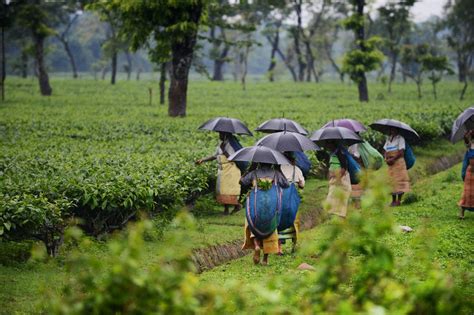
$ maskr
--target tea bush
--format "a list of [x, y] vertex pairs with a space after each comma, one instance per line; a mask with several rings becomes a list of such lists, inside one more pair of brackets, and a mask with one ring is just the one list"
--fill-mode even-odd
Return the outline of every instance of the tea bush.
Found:
[[[366, 104], [360, 104], [354, 96], [354, 89], [349, 86], [332, 83], [319, 84], [267, 83], [251, 84], [245, 92], [235, 83], [191, 82], [189, 92], [189, 116], [182, 119], [173, 119], [166, 117], [166, 107], [148, 106], [148, 87], [157, 84], [153, 82], [119, 82], [115, 87], [101, 81], [85, 80], [55, 80], [55, 96], [45, 98], [33, 93], [37, 87], [34, 81], [10, 78], [7, 82], [8, 101], [0, 106], [0, 234], [2, 238], [38, 238], [45, 241], [52, 255], [62, 240], [62, 232], [72, 218], [78, 218], [87, 234], [98, 235], [121, 227], [140, 210], [154, 215], [178, 204], [191, 201], [201, 194], [210, 190], [215, 177], [215, 166], [211, 163], [198, 167], [192, 163], [196, 159], [214, 153], [217, 142], [217, 134], [195, 130], [201, 123], [214, 116], [231, 116], [241, 119], [252, 129], [266, 119], [284, 116], [299, 121], [311, 131], [317, 129], [329, 120], [346, 117], [357, 119], [367, 124], [384, 117], [391, 117], [405, 121], [417, 130], [425, 142], [446, 134], [454, 117], [467, 105], [458, 101], [458, 86], [454, 83], [442, 83], [438, 100], [417, 100], [413, 85], [396, 85], [392, 94]], [[384, 136], [369, 131], [365, 136], [379, 146]], [[383, 85], [372, 85], [375, 95], [385, 93]], [[256, 138], [242, 137], [243, 145], [251, 145]], [[468, 92], [465, 99], [474, 100], [473, 92]]]

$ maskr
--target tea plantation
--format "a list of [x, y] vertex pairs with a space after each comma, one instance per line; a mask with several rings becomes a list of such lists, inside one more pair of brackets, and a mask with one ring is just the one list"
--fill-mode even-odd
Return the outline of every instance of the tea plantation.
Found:
[[[141, 210], [151, 215], [191, 200], [210, 188], [214, 175], [213, 166], [197, 167], [192, 163], [195, 159], [212, 153], [217, 142], [216, 134], [197, 131], [199, 123], [216, 116], [229, 116], [241, 119], [252, 129], [265, 119], [283, 116], [297, 120], [312, 131], [331, 119], [351, 117], [368, 124], [376, 119], [387, 117], [397, 118], [411, 124], [421, 135], [424, 142], [446, 135], [455, 116], [470, 103], [457, 101], [459, 86], [455, 83], [443, 83], [436, 101], [428, 94], [421, 100], [417, 100], [414, 85], [396, 85], [393, 94], [387, 94], [383, 85], [371, 85], [372, 102], [363, 105], [357, 101], [354, 86], [331, 83], [318, 84], [260, 83], [250, 85], [245, 92], [235, 83], [193, 82], [190, 87], [188, 117], [181, 119], [167, 118], [165, 106], [149, 103], [148, 87], [156, 89], [156, 82], [121, 82], [114, 87], [102, 81], [84, 80], [54, 80], [55, 94], [51, 97], [39, 97], [35, 81], [14, 79], [8, 81], [7, 102], [0, 107], [0, 138], [2, 149], [0, 153], [0, 235], [9, 238], [34, 238], [43, 240], [51, 254], [55, 254], [65, 226], [71, 218], [80, 219], [80, 223], [88, 234], [97, 235], [119, 228]], [[366, 136], [377, 142], [382, 138], [373, 132]], [[243, 144], [251, 144], [256, 138], [242, 138]], [[467, 99], [474, 99], [471, 91]]]

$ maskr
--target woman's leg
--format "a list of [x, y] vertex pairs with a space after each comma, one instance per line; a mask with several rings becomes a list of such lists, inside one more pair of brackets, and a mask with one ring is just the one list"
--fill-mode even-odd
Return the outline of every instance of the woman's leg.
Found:
[[269, 254], [264, 254], [263, 258], [262, 265], [268, 265], [268, 258]]
[[254, 248], [254, 253], [253, 260], [254, 264], [259, 264], [260, 262], [260, 250], [261, 252], [260, 244], [259, 240], [257, 238], [253, 238], [255, 249]]
[[400, 193], [399, 195], [398, 193], [398, 197], [397, 204], [399, 206], [401, 204], [402, 198], [404, 194], [405, 193]]
[[224, 205], [224, 215], [228, 215], [229, 213], [229, 205], [225, 204], [227, 205]]
[[278, 240], [278, 255], [283, 255], [281, 244], [282, 246], [282, 244], [281, 240]]
[[233, 209], [232, 214], [237, 212], [241, 210], [241, 208], [242, 208], [240, 204], [234, 206], [234, 211]]
[[462, 207], [460, 208], [459, 219], [463, 220], [464, 219], [465, 209], [466, 208]]
[[391, 206], [393, 206], [391, 207], [396, 206], [397, 199], [397, 195], [394, 193], [392, 193], [392, 201]]

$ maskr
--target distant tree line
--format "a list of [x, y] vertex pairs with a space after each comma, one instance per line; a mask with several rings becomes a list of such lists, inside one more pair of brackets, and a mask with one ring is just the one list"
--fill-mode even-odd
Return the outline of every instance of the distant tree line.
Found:
[[169, 116], [186, 116], [187, 90], [190, 71], [194, 71], [213, 81], [224, 81], [226, 71], [245, 88], [248, 74], [255, 66], [271, 82], [286, 74], [295, 82], [319, 82], [324, 75], [330, 72], [336, 74], [341, 81], [348, 77], [357, 84], [360, 102], [369, 101], [367, 73], [372, 73], [376, 79], [386, 83], [388, 92], [392, 91], [397, 75], [404, 83], [408, 78], [418, 86], [418, 96], [422, 98], [422, 85], [424, 78], [431, 82], [434, 98], [437, 94], [436, 86], [444, 75], [456, 73], [462, 85], [461, 100], [473, 78], [474, 36], [474, 0], [451, 0], [446, 3], [443, 17], [416, 24], [409, 12], [417, 0], [390, 1], [384, 6], [371, 13], [366, 0], [276, 0], [254, 1], [206, 0], [174, 1], [92, 0], [71, 1], [1, 0], [0, 25], [1, 84], [2, 100], [5, 94], [4, 83], [7, 73], [26, 77], [31, 74], [37, 77], [42, 95], [51, 95], [53, 91], [49, 81], [48, 70], [68, 72], [76, 79], [80, 72], [90, 71], [96, 78], [110, 76], [111, 84], [115, 84], [118, 72], [125, 72], [129, 81], [134, 70], [136, 79], [140, 79], [141, 73], [155, 70], [159, 73], [161, 102], [165, 102], [166, 81], [169, 80], [168, 93]]

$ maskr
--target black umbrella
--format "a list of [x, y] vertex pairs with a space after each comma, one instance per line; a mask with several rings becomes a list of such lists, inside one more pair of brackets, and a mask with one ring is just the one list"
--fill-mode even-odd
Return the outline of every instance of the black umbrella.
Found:
[[239, 150], [229, 157], [229, 161], [242, 161], [259, 163], [278, 164], [291, 164], [289, 160], [281, 153], [277, 151], [264, 146], [252, 146], [250, 147], [246, 147]]
[[313, 133], [310, 139], [318, 144], [323, 145], [329, 141], [335, 141], [342, 142], [345, 144], [350, 145], [364, 141], [356, 133], [349, 129], [342, 127], [326, 127], [318, 130]]
[[205, 130], [220, 132], [225, 132], [235, 134], [249, 135], [252, 136], [251, 132], [242, 121], [234, 118], [221, 117], [217, 117], [209, 120], [200, 126], [198, 129]]
[[255, 130], [263, 132], [270, 133], [282, 131], [287, 131], [299, 133], [303, 135], [308, 135], [308, 131], [298, 123], [292, 120], [284, 118], [274, 118], [276, 119], [271, 119], [264, 122], [258, 126]]
[[376, 130], [385, 134], [390, 134], [390, 129], [394, 128], [398, 130], [399, 134], [409, 141], [416, 141], [420, 139], [418, 133], [407, 124], [397, 120], [391, 119], [381, 119], [370, 125], [370, 127]]
[[472, 106], [459, 115], [453, 124], [451, 134], [451, 142], [455, 143], [456, 142], [462, 139], [464, 135], [467, 131], [472, 130], [474, 129], [474, 106]]
[[295, 152], [299, 151], [300, 152], [308, 150], [318, 150], [320, 149], [316, 144], [306, 137], [298, 133], [292, 132], [278, 132], [266, 136], [261, 139], [255, 144], [265, 146], [280, 152], [285, 152], [290, 151]]

